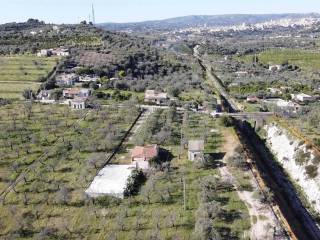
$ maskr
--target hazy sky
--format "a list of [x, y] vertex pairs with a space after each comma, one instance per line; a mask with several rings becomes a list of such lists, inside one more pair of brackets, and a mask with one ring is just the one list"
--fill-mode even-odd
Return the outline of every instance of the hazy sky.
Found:
[[31, 17], [36, 18], [53, 23], [75, 23], [83, 19], [87, 19], [91, 9], [91, 3], [94, 3], [96, 15], [96, 22], [122, 22], [137, 21], [161, 19], [187, 15], [209, 15], [220, 14], [243, 13], [293, 13], [320, 12], [320, 0], [0, 0], [0, 23], [16, 21], [24, 21]]

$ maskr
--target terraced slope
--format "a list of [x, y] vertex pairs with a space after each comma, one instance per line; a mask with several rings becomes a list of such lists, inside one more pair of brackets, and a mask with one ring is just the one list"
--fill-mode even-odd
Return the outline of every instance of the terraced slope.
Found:
[[46, 77], [52, 70], [59, 60], [58, 58], [41, 58], [31, 55], [16, 55], [12, 56], [0, 56], [0, 98], [18, 99], [22, 97], [22, 93], [24, 89], [30, 88], [34, 90], [38, 89], [41, 83], [41, 78]]

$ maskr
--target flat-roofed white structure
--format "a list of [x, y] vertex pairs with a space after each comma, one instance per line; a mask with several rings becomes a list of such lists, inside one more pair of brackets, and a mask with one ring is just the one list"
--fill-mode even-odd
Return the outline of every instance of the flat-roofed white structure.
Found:
[[127, 180], [134, 168], [134, 166], [130, 165], [109, 165], [104, 168], [100, 170], [98, 174], [85, 192], [91, 197], [97, 197], [101, 196], [108, 195], [120, 198], [124, 198], [124, 188], [125, 190]]

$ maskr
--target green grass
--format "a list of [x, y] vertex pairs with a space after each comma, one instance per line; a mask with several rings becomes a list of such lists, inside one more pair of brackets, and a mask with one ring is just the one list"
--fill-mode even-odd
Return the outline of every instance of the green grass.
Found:
[[31, 55], [15, 55], [11, 56], [0, 56], [0, 98], [10, 98], [17, 99], [21, 98], [21, 94], [25, 88], [30, 88], [37, 91], [39, 85], [39, 79], [42, 77], [46, 77], [52, 70], [59, 60], [58, 58], [41, 58]]
[[[259, 61], [265, 64], [281, 64], [287, 61], [291, 64], [299, 66], [302, 70], [307, 72], [310, 71], [317, 71], [320, 67], [320, 53], [312, 51], [303, 50], [285, 49], [278, 49], [276, 50], [270, 50], [263, 52], [258, 55]], [[247, 62], [248, 62], [252, 61], [253, 55], [247, 55], [243, 57], [240, 58], [243, 60]]]

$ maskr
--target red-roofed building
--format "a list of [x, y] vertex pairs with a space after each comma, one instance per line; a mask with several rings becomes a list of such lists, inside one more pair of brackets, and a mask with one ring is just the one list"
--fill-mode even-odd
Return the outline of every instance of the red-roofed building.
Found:
[[136, 165], [137, 168], [148, 169], [150, 165], [149, 166], [149, 161], [154, 158], [158, 156], [159, 152], [159, 146], [157, 145], [149, 145], [147, 146], [137, 146], [132, 150], [131, 155], [131, 159], [132, 163]]

